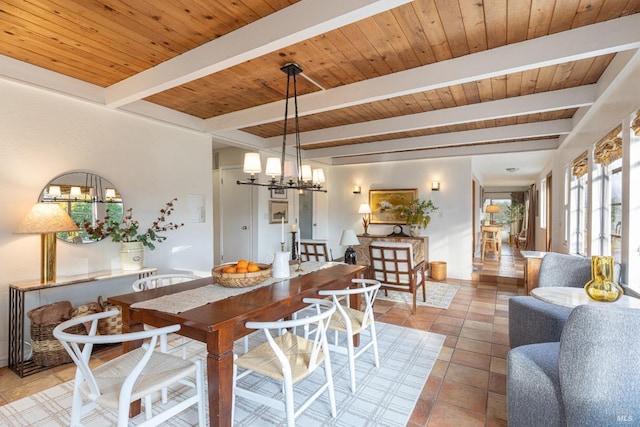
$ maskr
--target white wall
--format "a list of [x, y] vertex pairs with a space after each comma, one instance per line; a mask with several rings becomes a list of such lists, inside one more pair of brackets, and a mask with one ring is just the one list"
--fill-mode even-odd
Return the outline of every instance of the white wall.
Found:
[[[208, 136], [189, 131], [7, 81], [0, 80], [0, 190], [4, 202], [0, 206], [0, 258], [2, 278], [0, 287], [0, 366], [6, 365], [8, 332], [8, 283], [39, 278], [40, 237], [36, 235], [20, 235], [12, 233], [34, 203], [49, 180], [62, 173], [73, 170], [86, 170], [103, 176], [114, 184], [122, 194], [126, 208], [133, 208], [134, 217], [145, 226], [155, 219], [167, 200], [178, 197], [172, 221], [185, 223], [185, 227], [167, 233], [168, 239], [153, 251], [146, 250], [146, 265], [157, 267], [162, 273], [176, 270], [211, 271], [213, 255], [211, 142]], [[59, 241], [57, 253], [57, 274], [61, 276], [119, 268], [119, 245], [108, 240], [86, 245], [73, 245]], [[187, 223], [187, 196], [192, 194], [205, 195], [206, 223]], [[46, 292], [34, 292], [26, 303], [28, 307], [48, 302]], [[103, 282], [97, 292], [111, 293], [120, 286], [128, 287], [130, 280], [123, 284]], [[90, 298], [81, 292], [91, 287], [75, 286], [72, 294], [79, 298]]]
[[[328, 182], [329, 196], [329, 245], [335, 257], [344, 253], [345, 248], [338, 245], [343, 228], [351, 228], [359, 234], [363, 232], [361, 220], [362, 215], [357, 213], [360, 203], [368, 203], [368, 190], [373, 189], [391, 189], [418, 188], [420, 199], [432, 199], [439, 210], [432, 214], [432, 220], [423, 235], [428, 236], [430, 241], [430, 261], [447, 261], [447, 277], [470, 280], [472, 271], [472, 185], [471, 162], [470, 158], [443, 158], [445, 159], [420, 160], [333, 167]], [[369, 234], [390, 234], [393, 226], [372, 224], [369, 228]], [[436, 193], [430, 190], [432, 181], [439, 181], [442, 189]], [[353, 194], [354, 184], [362, 185], [362, 194]]]

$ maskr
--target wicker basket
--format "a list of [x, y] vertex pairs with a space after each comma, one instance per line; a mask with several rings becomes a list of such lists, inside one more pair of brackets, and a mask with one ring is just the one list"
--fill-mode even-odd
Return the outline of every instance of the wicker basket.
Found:
[[216, 282], [223, 286], [237, 288], [253, 286], [263, 282], [271, 276], [271, 266], [267, 264], [257, 264], [261, 270], [257, 272], [241, 273], [223, 273], [222, 269], [229, 267], [229, 265], [223, 265], [212, 268], [212, 275]]
[[430, 263], [431, 277], [433, 280], [440, 281], [446, 280], [447, 272], [447, 263], [442, 261], [435, 261]]
[[[45, 366], [55, 366], [72, 362], [71, 358], [58, 339], [53, 336], [53, 329], [62, 322], [51, 323], [31, 324], [31, 330], [32, 360], [36, 365]], [[69, 328], [65, 330], [70, 333], [82, 335], [87, 334], [84, 325], [80, 324]]]
[[104, 311], [108, 311], [116, 309], [120, 313], [116, 316], [113, 316], [106, 318], [98, 320], [98, 333], [101, 335], [116, 335], [122, 333], [122, 310], [120, 306], [116, 305], [110, 304], [104, 301], [102, 296], [98, 296], [98, 303], [103, 310]]

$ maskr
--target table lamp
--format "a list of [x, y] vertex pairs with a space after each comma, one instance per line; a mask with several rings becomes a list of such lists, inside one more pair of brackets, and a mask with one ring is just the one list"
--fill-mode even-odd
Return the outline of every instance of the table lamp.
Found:
[[485, 212], [490, 214], [490, 220], [491, 224], [494, 224], [493, 215], [495, 213], [499, 213], [500, 211], [500, 206], [491, 204], [486, 206]]
[[371, 214], [372, 212], [370, 208], [369, 204], [365, 203], [360, 205], [358, 213], [367, 215], [363, 216], [362, 221], [364, 229], [364, 235], [368, 235], [368, 228], [370, 221], [368, 214]]
[[344, 263], [356, 265], [356, 256], [355, 251], [351, 246], [359, 245], [359, 241], [356, 234], [353, 230], [347, 229], [349, 230], [343, 230], [340, 241], [340, 246], [348, 246], [345, 252]]
[[28, 234], [41, 234], [41, 270], [40, 279], [41, 283], [55, 282], [56, 278], [56, 233], [60, 232], [79, 231], [79, 227], [62, 207], [56, 203], [37, 203], [32, 208], [18, 227], [15, 233]]

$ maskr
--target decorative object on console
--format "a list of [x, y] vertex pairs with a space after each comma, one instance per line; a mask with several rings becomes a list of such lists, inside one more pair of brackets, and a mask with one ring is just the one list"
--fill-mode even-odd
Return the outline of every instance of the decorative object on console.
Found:
[[167, 217], [171, 215], [174, 209], [174, 202], [178, 200], [175, 198], [166, 203], [165, 207], [160, 210], [160, 214], [154, 222], [143, 233], [139, 232], [140, 223], [132, 218], [132, 208], [128, 209], [121, 222], [113, 221], [108, 210], [104, 220], [99, 220], [94, 224], [85, 219], [82, 225], [88, 235], [98, 239], [109, 237], [115, 242], [122, 242], [121, 254], [121, 270], [140, 270], [144, 264], [144, 245], [151, 250], [155, 249], [155, 243], [162, 243], [167, 237], [157, 233], [178, 229], [185, 225], [182, 223], [178, 224], [171, 222], [166, 223]]
[[[324, 170], [320, 168], [312, 170], [311, 165], [302, 165], [297, 97], [297, 75], [302, 73], [302, 69], [296, 63], [289, 63], [280, 68], [287, 76], [287, 86], [286, 91], [282, 148], [280, 159], [273, 157], [267, 158], [265, 173], [272, 178], [268, 183], [262, 183], [257, 181], [256, 175], [262, 171], [259, 153], [245, 153], [243, 172], [251, 174], [248, 181], [237, 181], [237, 185], [252, 185], [266, 187], [271, 190], [283, 190], [292, 189], [321, 192], [328, 192], [322, 186], [325, 182]], [[289, 119], [289, 104], [291, 80], [293, 81], [294, 120], [296, 161], [295, 165], [285, 162], [288, 117]]]
[[501, 212], [500, 211], [500, 207], [497, 205], [490, 204], [486, 206], [485, 211], [485, 212], [490, 214], [490, 224], [494, 224], [493, 214]]
[[390, 234], [387, 236], [394, 237], [392, 236], [402, 237], [409, 236], [403, 232], [403, 227], [399, 225], [395, 225], [391, 234]]
[[401, 206], [398, 210], [401, 216], [409, 226], [411, 236], [416, 237], [420, 236], [422, 229], [427, 227], [431, 219], [430, 213], [438, 209], [431, 200], [426, 201], [417, 199], [411, 201], [406, 205]]
[[369, 215], [372, 213], [369, 204], [365, 203], [360, 205], [358, 213], [362, 214], [366, 214], [365, 215], [362, 219], [362, 221], [364, 229], [364, 235], [368, 235], [368, 228], [370, 221]]
[[370, 215], [370, 224], [404, 224], [405, 222], [401, 215], [400, 207], [407, 205], [418, 196], [418, 189], [412, 189], [373, 190], [369, 190], [369, 205], [372, 211]]
[[66, 212], [56, 203], [37, 203], [31, 209], [16, 230], [15, 233], [28, 234], [41, 234], [41, 266], [40, 279], [41, 283], [55, 282], [56, 278], [56, 232], [78, 231], [79, 227]]
[[584, 288], [588, 296], [596, 301], [607, 302], [613, 302], [619, 299], [623, 294], [623, 290], [621, 286], [614, 281], [614, 275], [613, 258], [609, 256], [592, 256], [591, 265], [591, 271], [592, 279], [586, 284]]
[[340, 246], [348, 246], [345, 252], [344, 263], [356, 265], [356, 256], [355, 251], [352, 246], [356, 246], [360, 244], [356, 234], [353, 230], [347, 229], [348, 230], [343, 230], [340, 241]]

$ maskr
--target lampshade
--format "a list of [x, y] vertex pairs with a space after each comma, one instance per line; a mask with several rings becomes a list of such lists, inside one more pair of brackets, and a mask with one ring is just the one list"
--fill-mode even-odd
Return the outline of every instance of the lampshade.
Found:
[[105, 198], [109, 200], [109, 199], [113, 199], [116, 198], [116, 192], [114, 188], [106, 188], [105, 191]]
[[302, 165], [301, 174], [301, 179], [304, 181], [312, 181], [313, 176], [311, 166], [309, 165]]
[[355, 232], [356, 231], [354, 231], [350, 229], [346, 229], [348, 230], [343, 230], [340, 241], [340, 245], [343, 246], [350, 246], [359, 245], [359, 241]]
[[490, 204], [491, 205], [487, 205], [485, 211], [487, 213], [491, 213], [491, 214], [500, 212], [500, 208], [498, 205], [494, 205]]
[[274, 177], [282, 175], [281, 174], [281, 160], [278, 158], [272, 157], [268, 157], [267, 160], [265, 172], [266, 175]]
[[363, 214], [368, 214], [372, 213], [369, 204], [365, 203], [360, 205], [358, 213]]
[[80, 187], [78, 186], [71, 186], [69, 195], [72, 197], [78, 197], [82, 195], [82, 192]]
[[244, 162], [243, 171], [246, 173], [255, 174], [261, 172], [261, 164], [260, 157], [259, 153], [252, 152], [250, 153], [246, 153], [244, 158]]
[[61, 190], [60, 186], [56, 185], [50, 185], [48, 190], [48, 194], [53, 197], [60, 197], [61, 195]]
[[323, 169], [319, 168], [320, 169], [314, 169], [313, 172], [313, 181], [317, 183], [321, 184], [325, 182], [325, 177]]
[[32, 208], [15, 231], [15, 233], [30, 234], [37, 234], [52, 233], [70, 231], [78, 231], [79, 227], [71, 218], [66, 211], [61, 208], [57, 203], [37, 203]]

